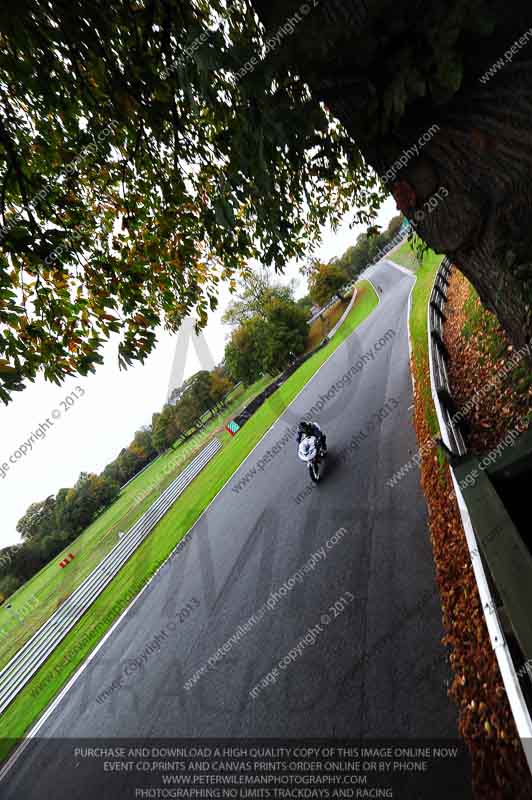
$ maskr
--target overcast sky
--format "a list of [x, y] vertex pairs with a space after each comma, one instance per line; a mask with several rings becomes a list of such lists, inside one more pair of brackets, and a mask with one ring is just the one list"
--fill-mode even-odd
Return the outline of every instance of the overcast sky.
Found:
[[[170, 335], [163, 331], [156, 348], [143, 365], [139, 364], [122, 372], [117, 367], [117, 343], [110, 342], [106, 348], [104, 364], [96, 369], [96, 373], [84, 378], [69, 378], [60, 388], [39, 378], [22, 392], [16, 393], [13, 400], [7, 407], [0, 403], [1, 432], [0, 441], [0, 474], [2, 465], [48, 418], [51, 422], [45, 436], [33, 442], [31, 451], [9, 466], [9, 470], [0, 481], [0, 495], [2, 518], [0, 533], [0, 548], [21, 541], [15, 526], [29, 505], [74, 484], [82, 471], [99, 473], [131, 441], [136, 430], [151, 421], [152, 413], [159, 410], [165, 402], [178, 334]], [[204, 334], [215, 363], [222, 361], [225, 344], [229, 331], [220, 321], [230, 296], [225, 288], [221, 290], [218, 310], [211, 314]], [[350, 230], [347, 219], [336, 233], [324, 229], [322, 243], [316, 254], [322, 261], [341, 255], [365, 227], [360, 225]], [[286, 279], [298, 278], [296, 297], [306, 295], [306, 281], [299, 273], [297, 264], [291, 263], [286, 270]], [[397, 212], [393, 200], [389, 197], [381, 208], [377, 222], [384, 227]], [[186, 363], [185, 378], [200, 368], [194, 348], [190, 345]], [[73, 405], [67, 405], [66, 397], [72, 395]]]

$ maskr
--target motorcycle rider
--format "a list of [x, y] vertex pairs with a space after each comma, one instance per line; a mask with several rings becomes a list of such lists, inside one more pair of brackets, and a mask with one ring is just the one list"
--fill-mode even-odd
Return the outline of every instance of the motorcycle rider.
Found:
[[298, 427], [297, 434], [297, 444], [299, 445], [301, 441], [304, 437], [315, 437], [318, 445], [322, 449], [324, 456], [327, 452], [326, 436], [324, 433], [316, 422], [308, 422], [304, 420], [301, 420]]

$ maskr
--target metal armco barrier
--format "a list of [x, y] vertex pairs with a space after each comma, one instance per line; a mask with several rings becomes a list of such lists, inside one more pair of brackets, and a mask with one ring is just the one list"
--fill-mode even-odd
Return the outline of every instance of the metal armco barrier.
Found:
[[443, 339], [447, 290], [451, 268], [449, 260], [445, 257], [437, 273], [428, 307], [429, 360], [432, 394], [447, 458], [486, 623], [517, 728], [529, 766], [532, 772], [532, 688], [527, 671], [523, 666], [532, 655], [532, 619], [530, 615], [530, 604], [532, 588], [532, 556], [502, 499], [502, 495], [510, 496], [507, 489], [501, 491], [500, 486], [512, 477], [525, 482], [532, 469], [532, 431], [527, 434], [493, 466], [482, 466], [484, 457], [468, 455], [462, 431], [453, 417], [457, 416], [447, 373], [448, 356]]
[[223, 445], [214, 438], [176, 478], [144, 514], [120, 540], [101, 562], [0, 672], [0, 714], [4, 711], [100, 595], [151, 532], [177, 499]]
[[328, 342], [333, 338], [337, 331], [342, 325], [352, 309], [357, 297], [358, 291], [356, 287], [353, 292], [349, 303], [347, 307], [340, 318], [326, 336], [325, 338]]
[[444, 309], [447, 299], [447, 290], [451, 268], [450, 260], [445, 258], [438, 270], [429, 301], [428, 321], [429, 337], [429, 356], [431, 364], [431, 377], [434, 391], [439, 401], [436, 405], [436, 409], [442, 434], [446, 433], [448, 437], [443, 439], [453, 454], [460, 456], [466, 454], [466, 447], [460, 426], [452, 419], [457, 410], [452, 398], [447, 371], [447, 363], [448, 355], [443, 340], [443, 324], [446, 319]]
[[[335, 295], [308, 320], [307, 319], [307, 324], [310, 325], [317, 319], [319, 318], [321, 314], [337, 303], [339, 300], [337, 295]], [[360, 278], [360, 275], [359, 275], [349, 281], [338, 290], [338, 293], [343, 296], [344, 294], [352, 289]]]

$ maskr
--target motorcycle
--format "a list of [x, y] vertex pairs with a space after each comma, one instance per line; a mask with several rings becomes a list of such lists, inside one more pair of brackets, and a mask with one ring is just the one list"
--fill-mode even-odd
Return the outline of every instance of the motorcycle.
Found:
[[315, 483], [319, 482], [321, 476], [320, 469], [323, 459], [326, 454], [321, 444], [317, 440], [315, 436], [310, 436], [302, 439], [299, 445], [298, 456], [301, 460], [307, 464], [311, 480]]

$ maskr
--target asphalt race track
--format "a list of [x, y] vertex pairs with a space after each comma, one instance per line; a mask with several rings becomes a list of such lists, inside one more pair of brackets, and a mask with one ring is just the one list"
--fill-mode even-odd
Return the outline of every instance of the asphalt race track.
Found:
[[[450, 675], [441, 641], [443, 627], [418, 469], [411, 470], [394, 489], [384, 483], [417, 451], [412, 421], [412, 386], [408, 362], [407, 307], [413, 278], [381, 261], [366, 273], [382, 288], [379, 307], [336, 351], [257, 446], [193, 528], [178, 556], [150, 583], [35, 732], [36, 740], [22, 752], [2, 781], [0, 793], [5, 800], [44, 798], [107, 798], [100, 768], [90, 781], [75, 784], [69, 752], [52, 759], [42, 757], [42, 738], [277, 737], [426, 737], [457, 738], [456, 711], [446, 693]], [[320, 397], [326, 397], [314, 418], [327, 433], [329, 452], [322, 482], [311, 490], [305, 466], [298, 459], [293, 438], [266, 461], [264, 456]], [[326, 394], [357, 363], [357, 373], [328, 400]], [[246, 629], [242, 627], [268, 600], [271, 608]], [[239, 629], [239, 640], [214, 655]], [[261, 465], [245, 484], [238, 484], [260, 461]], [[122, 685], [101, 696], [122, 675]]]

